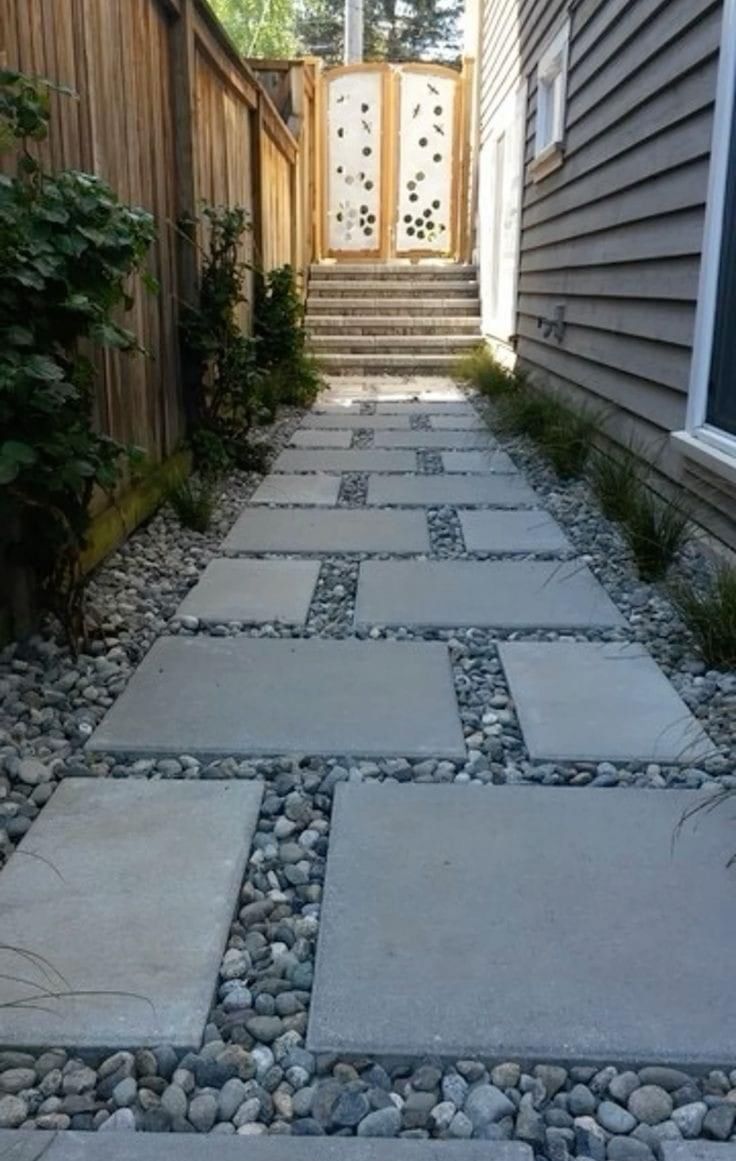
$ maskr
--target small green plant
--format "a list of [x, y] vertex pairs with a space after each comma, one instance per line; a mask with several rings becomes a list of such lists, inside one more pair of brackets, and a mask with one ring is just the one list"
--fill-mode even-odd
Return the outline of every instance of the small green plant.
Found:
[[590, 410], [570, 408], [560, 403], [557, 415], [551, 417], [542, 433], [541, 442], [542, 449], [560, 477], [564, 479], [580, 477], [584, 471], [593, 447], [594, 438], [599, 426], [597, 418]]
[[635, 455], [627, 451], [605, 452], [596, 450], [591, 459], [588, 471], [588, 479], [605, 515], [612, 520], [622, 522], [626, 520], [633, 509], [642, 486], [640, 462]]
[[[5, 70], [0, 72], [0, 147], [12, 147], [16, 153], [15, 175], [0, 174], [0, 508], [4, 563], [31, 571], [41, 604], [56, 613], [72, 645], [84, 634], [84, 582], [80, 562], [90, 525], [90, 500], [96, 487], [111, 492], [119, 479], [126, 449], [94, 427], [97, 347], [141, 352], [134, 335], [119, 324], [120, 312], [131, 307], [130, 277], [140, 271], [155, 235], [153, 219], [147, 212], [123, 205], [100, 177], [74, 171], [48, 173], [30, 151], [29, 144], [46, 138], [50, 117], [50, 83]], [[155, 282], [144, 275], [143, 282], [153, 290]]]
[[304, 325], [304, 309], [298, 292], [293, 267], [286, 265], [256, 276], [254, 312], [254, 333], [258, 344], [257, 351], [258, 366], [264, 371], [271, 391], [273, 410], [279, 404], [298, 406], [307, 406], [315, 400], [323, 384], [316, 362], [306, 350], [307, 336]]
[[466, 355], [458, 362], [455, 374], [459, 380], [473, 386], [484, 396], [491, 399], [497, 399], [510, 393], [516, 389], [519, 383], [519, 373], [506, 368], [496, 360], [487, 346], [482, 344]]
[[700, 590], [681, 581], [672, 586], [671, 594], [674, 603], [694, 637], [700, 655], [708, 665], [718, 668], [736, 668], [736, 568], [732, 565], [721, 565], [715, 570], [706, 586]]
[[217, 500], [217, 488], [214, 479], [203, 477], [194, 478], [190, 476], [182, 478], [176, 482], [169, 492], [168, 499], [182, 526], [197, 532], [204, 533], [209, 529]]
[[501, 428], [511, 434], [527, 436], [541, 444], [546, 432], [559, 423], [561, 418], [561, 409], [557, 399], [525, 385], [520, 385], [499, 399], [499, 419]]
[[680, 498], [662, 500], [644, 483], [640, 484], [623, 525], [623, 532], [634, 557], [640, 577], [646, 581], [655, 581], [664, 577], [677, 555], [689, 540], [689, 513]]

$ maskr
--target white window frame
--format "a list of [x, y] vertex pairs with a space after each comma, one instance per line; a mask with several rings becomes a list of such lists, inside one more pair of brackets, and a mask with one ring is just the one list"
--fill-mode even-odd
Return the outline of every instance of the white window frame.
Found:
[[531, 168], [531, 176], [536, 182], [560, 166], [564, 159], [564, 142], [566, 111], [569, 50], [571, 26], [569, 18], [541, 55], [536, 71], [537, 95], [535, 142], [535, 153]]
[[673, 439], [685, 454], [736, 483], [736, 436], [706, 423], [708, 387], [713, 349], [724, 220], [732, 120], [736, 115], [736, 0], [725, 0], [715, 107], [706, 211], [685, 430], [673, 433]]

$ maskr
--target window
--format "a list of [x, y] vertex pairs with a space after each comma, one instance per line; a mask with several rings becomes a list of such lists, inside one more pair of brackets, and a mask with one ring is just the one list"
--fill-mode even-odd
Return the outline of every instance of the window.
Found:
[[736, 482], [736, 0], [726, 0], [713, 131], [708, 196], [688, 403], [686, 430], [673, 435], [682, 452]]
[[569, 21], [551, 43], [541, 57], [537, 71], [537, 100], [535, 154], [531, 169], [533, 180], [539, 180], [562, 164], [564, 135], [568, 56], [570, 30]]

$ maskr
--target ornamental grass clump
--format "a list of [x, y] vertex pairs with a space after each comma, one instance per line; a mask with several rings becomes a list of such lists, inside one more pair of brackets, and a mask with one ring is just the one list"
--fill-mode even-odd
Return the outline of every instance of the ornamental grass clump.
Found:
[[487, 398], [495, 400], [507, 395], [518, 387], [520, 380], [520, 375], [499, 363], [494, 357], [488, 347], [483, 344], [467, 354], [458, 362], [455, 373], [459, 380], [473, 387], [481, 394]]
[[665, 500], [658, 497], [646, 484], [642, 482], [623, 524], [623, 532], [635, 560], [640, 579], [647, 581], [656, 581], [664, 577], [680, 551], [684, 548], [690, 537], [689, 513], [680, 498]]
[[597, 419], [590, 410], [572, 408], [560, 403], [556, 415], [552, 412], [540, 438], [541, 448], [560, 478], [567, 479], [580, 477], [584, 471], [593, 447], [594, 438], [599, 426]]
[[696, 588], [681, 581], [672, 586], [671, 594], [674, 603], [693, 636], [700, 656], [710, 666], [715, 668], [736, 669], [736, 568], [732, 565], [720, 565], [712, 574], [707, 584], [702, 588]]
[[635, 455], [625, 451], [611, 452], [596, 451], [591, 458], [588, 469], [588, 479], [605, 515], [613, 521], [625, 521], [634, 508], [637, 499], [643, 487], [640, 464]]
[[182, 526], [196, 532], [205, 533], [210, 527], [217, 499], [217, 485], [213, 479], [204, 477], [191, 477], [178, 479], [170, 490], [168, 500]]

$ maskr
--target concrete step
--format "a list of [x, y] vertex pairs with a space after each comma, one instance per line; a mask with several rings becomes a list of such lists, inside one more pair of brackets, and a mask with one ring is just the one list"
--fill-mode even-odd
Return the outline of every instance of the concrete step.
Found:
[[348, 296], [337, 298], [325, 295], [313, 296], [308, 300], [308, 319], [325, 316], [337, 317], [352, 316], [387, 316], [391, 318], [399, 316], [439, 317], [480, 315], [479, 299], [466, 296], [451, 298], [438, 297], [426, 299], [416, 296], [409, 298], [381, 297], [360, 297]]
[[352, 280], [340, 278], [311, 282], [309, 290], [309, 299], [324, 297], [338, 298], [342, 296], [357, 298], [362, 297], [405, 297], [409, 292], [414, 296], [441, 298], [453, 296], [477, 299], [479, 292], [478, 282], [474, 279], [428, 280], [422, 277], [411, 281], [399, 279], [374, 279]]
[[460, 352], [472, 349], [479, 343], [480, 334], [441, 334], [433, 333], [425, 335], [399, 334], [391, 335], [372, 335], [330, 334], [313, 336], [310, 346], [316, 354], [336, 352], [353, 353], [378, 353], [399, 354], [412, 352], [419, 354], [435, 351], [442, 353]]
[[394, 1139], [364, 1137], [290, 1136], [288, 1142], [277, 1136], [226, 1135], [221, 1133], [86, 1132], [68, 1131], [55, 1133], [18, 1130], [0, 1130], [0, 1154], [9, 1161], [84, 1161], [534, 1161], [531, 1147], [519, 1141], [469, 1140], [457, 1141]]
[[457, 363], [458, 354], [432, 354], [334, 353], [332, 354], [320, 354], [319, 361], [325, 373], [332, 375], [410, 375], [445, 376], [451, 374]]
[[477, 269], [470, 265], [448, 264], [443, 266], [400, 264], [387, 264], [367, 263], [365, 264], [342, 264], [331, 266], [312, 266], [310, 272], [310, 286], [318, 282], [341, 280], [394, 280], [413, 281], [419, 279], [427, 281], [441, 281], [474, 280], [477, 276]]
[[326, 336], [383, 335], [387, 337], [397, 335], [433, 335], [440, 327], [443, 333], [479, 335], [479, 318], [475, 316], [458, 316], [440, 320], [438, 317], [422, 318], [417, 316], [399, 317], [376, 317], [356, 315], [346, 318], [339, 316], [314, 316], [308, 315], [306, 321], [307, 330], [314, 336]]

